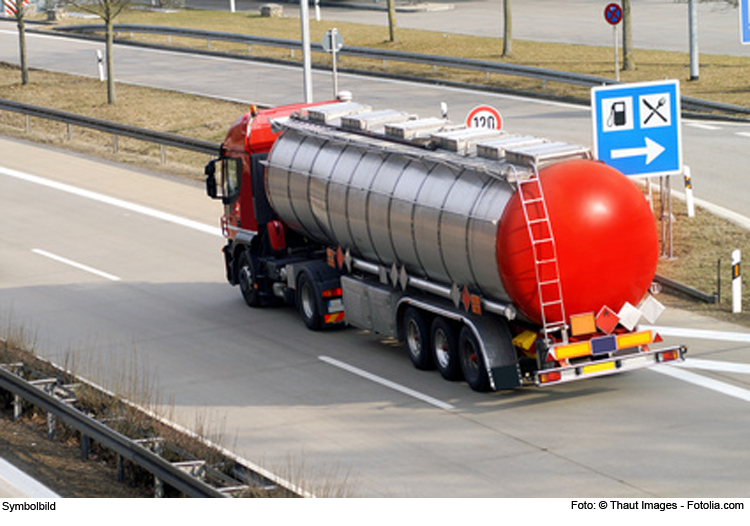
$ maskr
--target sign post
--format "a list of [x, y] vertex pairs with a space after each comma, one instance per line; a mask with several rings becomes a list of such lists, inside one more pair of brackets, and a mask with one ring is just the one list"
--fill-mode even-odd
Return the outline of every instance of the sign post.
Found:
[[740, 0], [739, 5], [740, 31], [740, 39], [742, 44], [750, 44], [750, 0]]
[[337, 62], [337, 53], [343, 46], [343, 38], [336, 28], [330, 29], [332, 30], [327, 31], [323, 38], [321, 43], [325, 51], [332, 54], [332, 64], [333, 86], [333, 97], [336, 98], [338, 94]]
[[605, 20], [611, 25], [613, 29], [614, 51], [615, 73], [616, 80], [619, 81], [619, 65], [618, 40], [617, 27], [622, 19], [622, 10], [619, 4], [615, 3], [610, 3], [605, 7], [604, 14]]

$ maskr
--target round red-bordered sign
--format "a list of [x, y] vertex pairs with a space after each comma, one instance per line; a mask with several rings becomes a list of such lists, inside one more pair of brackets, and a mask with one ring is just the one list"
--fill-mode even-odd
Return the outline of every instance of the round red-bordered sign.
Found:
[[616, 3], [611, 3], [606, 6], [604, 11], [604, 15], [605, 19], [609, 24], [614, 25], [619, 24], [622, 19], [622, 9], [620, 5]]
[[470, 128], [481, 128], [497, 130], [502, 130], [502, 118], [498, 110], [491, 106], [483, 105], [472, 109], [467, 116], [465, 122], [466, 126]]

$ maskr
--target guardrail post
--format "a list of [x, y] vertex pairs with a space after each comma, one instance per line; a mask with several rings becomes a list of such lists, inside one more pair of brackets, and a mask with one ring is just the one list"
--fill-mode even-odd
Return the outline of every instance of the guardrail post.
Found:
[[56, 429], [56, 415], [51, 412], [47, 412], [47, 438], [52, 441], [55, 437]]
[[66, 124], [67, 132], [67, 137], [68, 141], [72, 141], [73, 138], [72, 127], [70, 123], [68, 123]]
[[124, 482], [125, 477], [124, 472], [124, 460], [123, 456], [118, 454], [116, 458], [116, 480], [121, 483]]
[[85, 460], [88, 459], [90, 450], [90, 440], [89, 436], [82, 433], [80, 442], [81, 452], [81, 458]]
[[21, 418], [22, 412], [22, 401], [20, 395], [13, 395], [13, 421], [17, 421]]
[[26, 133], [30, 134], [31, 132], [31, 116], [29, 115], [25, 115], [25, 121]]
[[112, 136], [113, 141], [112, 144], [113, 149], [113, 153], [117, 154], [119, 151], [119, 143], [118, 136], [114, 134]]
[[161, 164], [164, 165], [166, 164], [166, 148], [163, 144], [161, 145], [160, 146], [160, 152]]

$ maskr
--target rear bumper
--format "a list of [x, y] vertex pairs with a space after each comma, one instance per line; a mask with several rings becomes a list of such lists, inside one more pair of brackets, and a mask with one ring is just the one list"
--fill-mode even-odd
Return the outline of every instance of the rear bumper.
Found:
[[630, 354], [616, 355], [602, 360], [588, 361], [562, 367], [541, 370], [534, 373], [534, 381], [536, 385], [542, 387], [590, 378], [609, 375], [648, 367], [662, 363], [677, 362], [684, 361], [684, 356], [687, 352], [687, 346], [677, 346], [663, 349], [634, 352]]

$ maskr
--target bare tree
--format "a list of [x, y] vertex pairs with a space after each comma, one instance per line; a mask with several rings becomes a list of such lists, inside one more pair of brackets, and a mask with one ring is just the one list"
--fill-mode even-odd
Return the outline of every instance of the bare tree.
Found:
[[625, 71], [636, 70], [633, 55], [632, 32], [631, 4], [631, 0], [622, 0], [622, 12], [623, 34], [623, 61], [622, 70]]
[[84, 0], [76, 0], [71, 2], [75, 7], [84, 11], [97, 15], [103, 20], [105, 27], [106, 55], [105, 62], [106, 66], [107, 88], [107, 98], [109, 104], [116, 104], [116, 96], [114, 76], [114, 63], [113, 56], [114, 48], [113, 44], [114, 34], [114, 21], [125, 9], [130, 4], [130, 0], [91, 0], [87, 2]]
[[504, 22], [504, 28], [503, 49], [502, 56], [508, 57], [512, 55], [512, 23], [511, 0], [503, 0], [503, 4], [504, 12], [503, 16]]
[[396, 39], [396, 21], [395, 0], [388, 0], [388, 13], [389, 35], [389, 41], [393, 43]]
[[21, 73], [22, 85], [27, 85], [29, 81], [29, 71], [27, 59], [27, 51], [25, 35], [25, 21], [27, 6], [25, 0], [11, 0], [10, 3], [11, 8], [15, 11], [14, 16], [17, 23], [19, 39], [19, 54]]

